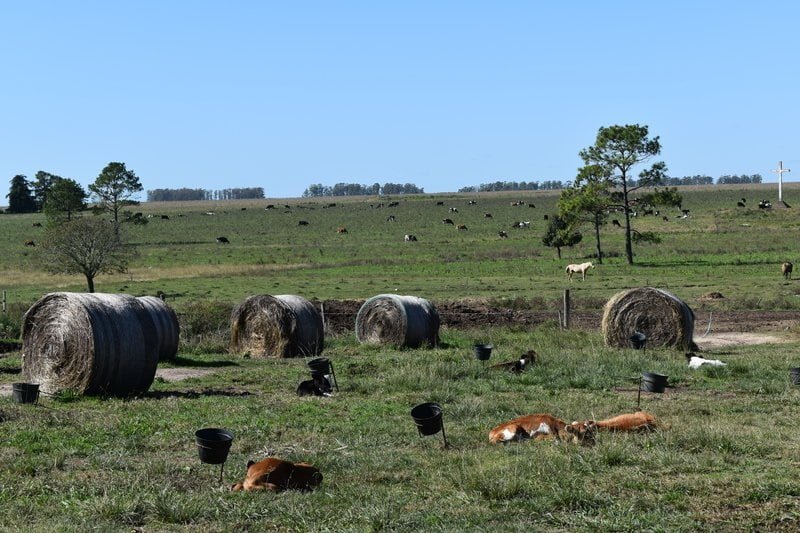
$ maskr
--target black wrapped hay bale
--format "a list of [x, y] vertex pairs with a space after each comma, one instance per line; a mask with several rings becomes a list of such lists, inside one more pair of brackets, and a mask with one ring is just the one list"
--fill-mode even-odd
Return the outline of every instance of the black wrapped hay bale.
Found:
[[72, 390], [80, 394], [128, 395], [147, 391], [153, 382], [162, 342], [152, 316], [165, 311], [147, 310], [139, 299], [129, 295], [117, 294], [57, 292], [45, 295], [28, 310], [23, 319], [22, 372], [28, 382], [39, 384], [42, 392], [52, 394], [65, 390]]
[[615, 295], [606, 303], [602, 320], [602, 330], [606, 345], [621, 348], [629, 346], [633, 333], [640, 332], [646, 335], [647, 347], [673, 347], [683, 350], [691, 350], [693, 343], [694, 313], [688, 305], [670, 292], [660, 289], [646, 287], [626, 290]]
[[252, 357], [302, 357], [319, 355], [324, 347], [324, 327], [321, 315], [311, 302], [299, 296], [291, 295], [255, 295], [247, 298], [233, 310], [231, 318], [231, 352], [236, 353], [247, 353]]
[[158, 357], [159, 361], [173, 361], [177, 353], [179, 345], [179, 332], [180, 328], [177, 316], [173, 309], [168, 306], [164, 301], [159, 298], [151, 296], [136, 297], [149, 314], [153, 322], [156, 329], [156, 336], [159, 342], [158, 353]]
[[368, 299], [361, 307], [356, 317], [356, 335], [359, 342], [364, 343], [416, 348], [421, 346], [434, 347], [438, 345], [439, 338], [440, 318], [436, 308], [427, 300], [413, 296], [402, 296], [391, 294], [381, 294]]

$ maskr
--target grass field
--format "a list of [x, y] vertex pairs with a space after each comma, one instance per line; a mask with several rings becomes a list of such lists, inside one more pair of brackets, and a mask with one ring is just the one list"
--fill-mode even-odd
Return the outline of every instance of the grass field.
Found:
[[[333, 359], [341, 389], [333, 398], [297, 398], [293, 389], [308, 373], [303, 359], [261, 360], [226, 355], [223, 331], [201, 350], [183, 340], [177, 361], [162, 368], [203, 368], [207, 375], [174, 382], [158, 378], [146, 395], [134, 398], [91, 398], [68, 393], [42, 398], [38, 406], [16, 404], [0, 397], [0, 530], [176, 531], [181, 530], [373, 531], [604, 530], [705, 531], [794, 530], [800, 529], [800, 483], [796, 474], [800, 449], [794, 417], [800, 406], [800, 390], [790, 384], [788, 369], [800, 365], [795, 331], [781, 333], [787, 343], [730, 346], [705, 354], [729, 362], [727, 368], [688, 370], [681, 352], [658, 349], [642, 351], [604, 347], [599, 331], [560, 330], [554, 320], [535, 327], [443, 329], [441, 346], [433, 350], [407, 350], [359, 345], [350, 333], [328, 337], [324, 355]], [[147, 226], [129, 228], [139, 255], [128, 275], [98, 277], [97, 290], [141, 295], [163, 290], [184, 319], [223, 324], [228, 307], [250, 294], [297, 294], [310, 298], [364, 298], [383, 292], [418, 295], [435, 301], [480, 298], [556, 305], [564, 288], [572, 288], [578, 307], [596, 309], [618, 290], [645, 285], [667, 288], [696, 308], [703, 306], [742, 310], [798, 309], [796, 282], [781, 279], [780, 262], [794, 260], [800, 219], [795, 209], [765, 211], [735, 208], [742, 195], [754, 204], [770, 194], [765, 187], [684, 189], [688, 219], [637, 219], [638, 229], [659, 229], [663, 243], [636, 247], [637, 265], [625, 266], [620, 232], [609, 227], [603, 237], [608, 258], [583, 281], [565, 282], [564, 264], [586, 260], [594, 248], [588, 237], [559, 261], [541, 243], [545, 215], [554, 213], [556, 193], [424, 196], [402, 199], [396, 208], [369, 208], [377, 199], [347, 199], [328, 209], [323, 202], [290, 201], [291, 209], [264, 210], [264, 203], [142, 205], [140, 211], [155, 215]], [[663, 427], [650, 435], [600, 435], [596, 447], [579, 447], [542, 442], [489, 445], [488, 429], [520, 414], [544, 412], [569, 420], [601, 418], [636, 408], [636, 379], [644, 370], [668, 374], [671, 387], [665, 395], [643, 393], [641, 407], [657, 415]], [[83, 280], [42, 274], [24, 240], [40, 238], [39, 215], [0, 216], [0, 268], [15, 313], [52, 290], [83, 290]], [[243, 477], [245, 461], [270, 455], [316, 464], [325, 476], [321, 488], [311, 493], [230, 493], [228, 487]], [[236, 435], [221, 484], [218, 468], [200, 463], [193, 438], [196, 428], [225, 426]], [[473, 342], [490, 340], [496, 347], [491, 361], [509, 360], [532, 348], [540, 354], [540, 363], [522, 375], [485, 370], [472, 355]], [[450, 448], [443, 450], [439, 436], [419, 438], [409, 415], [411, 407], [426, 400], [441, 403]], [[0, 385], [19, 381], [20, 353], [0, 357]], [[696, 297], [711, 291], [723, 292], [724, 301], [700, 304]], [[469, 226], [466, 232], [440, 222], [446, 216]], [[800, 189], [790, 185], [783, 190], [790, 205]], [[511, 230], [516, 220], [532, 220], [530, 229]], [[535, 203], [536, 208], [509, 206], [517, 198]], [[403, 243], [404, 233], [416, 234], [418, 243]], [[227, 235], [231, 245], [216, 245], [214, 238]], [[508, 241], [496, 238], [500, 228], [510, 233]]]

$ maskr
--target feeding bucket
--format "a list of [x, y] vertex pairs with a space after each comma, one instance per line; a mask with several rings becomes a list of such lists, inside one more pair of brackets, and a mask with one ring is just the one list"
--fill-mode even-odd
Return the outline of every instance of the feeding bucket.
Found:
[[647, 337], [644, 333], [636, 331], [633, 335], [632, 334], [629, 338], [631, 348], [636, 349], [644, 349], [646, 346]]
[[338, 392], [339, 389], [332, 363], [328, 358], [321, 357], [309, 360], [307, 364], [311, 372], [312, 380], [315, 376], [322, 375], [327, 377], [330, 376], [332, 383]]
[[222, 464], [226, 461], [233, 439], [233, 434], [228, 430], [217, 428], [205, 428], [196, 431], [195, 436], [200, 459], [203, 463], [212, 464]]
[[474, 354], [476, 358], [481, 361], [485, 361], [489, 359], [493, 348], [493, 344], [474, 344]]
[[800, 385], [800, 367], [796, 367], [798, 368], [791, 368], [790, 370], [790, 374], [791, 380], [793, 385]]
[[668, 376], [655, 373], [645, 372], [642, 375], [642, 390], [648, 392], [663, 393], [667, 385]]
[[39, 395], [39, 385], [32, 383], [14, 383], [12, 386], [12, 397], [15, 402], [20, 403], [37, 403]]
[[443, 436], [444, 446], [447, 447], [447, 442], [442, 417], [442, 410], [440, 405], [435, 403], [425, 403], [415, 406], [411, 411], [411, 415], [421, 436], [433, 435], [441, 431]]

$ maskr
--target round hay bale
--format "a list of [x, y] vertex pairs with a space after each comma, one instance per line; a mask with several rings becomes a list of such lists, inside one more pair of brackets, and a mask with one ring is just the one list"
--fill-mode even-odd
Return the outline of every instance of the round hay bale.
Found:
[[427, 300], [413, 296], [402, 296], [391, 294], [382, 294], [373, 297], [364, 302], [356, 317], [356, 335], [359, 342], [364, 343], [416, 348], [424, 344], [430, 347], [438, 346], [439, 339], [440, 316], [434, 306]]
[[81, 394], [128, 395], [147, 391], [153, 381], [158, 361], [160, 341], [150, 313], [136, 297], [121, 294], [81, 293], [56, 292], [48, 294], [32, 305], [23, 318], [22, 337], [22, 372], [28, 382], [39, 384], [43, 393], [52, 394], [69, 389]]
[[151, 296], [136, 297], [149, 314], [156, 329], [156, 338], [159, 340], [157, 349], [159, 361], [173, 361], [177, 353], [179, 344], [179, 332], [180, 328], [177, 316], [173, 309], [167, 305], [164, 301], [159, 298]]
[[647, 338], [647, 346], [662, 346], [673, 347], [684, 350], [690, 350], [693, 344], [694, 313], [687, 304], [668, 291], [654, 288], [638, 288], [619, 292], [606, 303], [602, 320], [602, 330], [606, 345], [616, 347], [628, 347], [630, 337], [637, 331], [645, 334]]
[[316, 356], [322, 352], [324, 345], [324, 328], [321, 315], [309, 301], [299, 296], [291, 295], [255, 295], [247, 298], [233, 310], [231, 318], [231, 351], [235, 353], [247, 353], [252, 357], [273, 357]]

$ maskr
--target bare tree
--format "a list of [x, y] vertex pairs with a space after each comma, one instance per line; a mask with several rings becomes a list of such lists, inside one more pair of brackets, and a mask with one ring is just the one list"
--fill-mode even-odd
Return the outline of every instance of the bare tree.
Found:
[[94, 278], [100, 274], [122, 272], [126, 271], [130, 253], [124, 242], [124, 235], [119, 230], [118, 226], [100, 218], [90, 217], [79, 217], [48, 230], [39, 252], [44, 268], [51, 273], [82, 274], [86, 277], [88, 292], [94, 292]]

